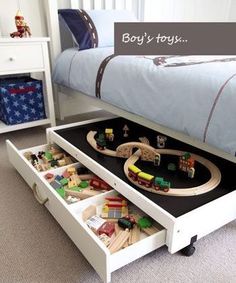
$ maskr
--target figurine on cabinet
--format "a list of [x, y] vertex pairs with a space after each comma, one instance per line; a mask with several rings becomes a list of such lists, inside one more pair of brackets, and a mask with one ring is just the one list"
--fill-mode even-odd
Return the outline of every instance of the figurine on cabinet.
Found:
[[9, 35], [13, 38], [16, 37], [20, 37], [20, 38], [29, 36], [30, 38], [31, 34], [31, 31], [28, 25], [25, 21], [23, 16], [20, 10], [18, 10], [15, 17], [15, 24], [17, 29], [18, 30], [14, 32]]

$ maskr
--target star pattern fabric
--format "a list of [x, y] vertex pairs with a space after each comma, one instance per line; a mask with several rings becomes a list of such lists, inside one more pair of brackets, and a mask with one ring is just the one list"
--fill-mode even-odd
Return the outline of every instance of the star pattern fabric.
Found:
[[25, 79], [15, 79], [15, 81], [11, 80], [11, 83], [4, 81], [0, 81], [0, 119], [8, 125], [12, 125], [27, 122], [34, 121], [46, 118], [44, 106], [43, 91], [42, 85], [42, 81], [37, 80], [29, 78]]

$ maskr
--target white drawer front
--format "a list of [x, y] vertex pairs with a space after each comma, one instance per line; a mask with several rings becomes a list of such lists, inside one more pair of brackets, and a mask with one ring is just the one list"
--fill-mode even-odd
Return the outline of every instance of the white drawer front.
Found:
[[[156, 233], [141, 240], [136, 243], [113, 254], [111, 254], [104, 244], [99, 239], [88, 227], [82, 220], [82, 211], [91, 204], [99, 206], [104, 202], [104, 197], [115, 193], [113, 190], [84, 200], [71, 205], [66, 204], [64, 200], [59, 196], [46, 180], [44, 177], [44, 173], [40, 173], [23, 157], [24, 150], [20, 151], [9, 141], [7, 141], [7, 148], [10, 161], [26, 181], [32, 189], [35, 183], [37, 187], [37, 193], [42, 199], [46, 201], [45, 205], [50, 212], [81, 251], [97, 272], [103, 280], [105, 282], [111, 282], [111, 273], [121, 267], [166, 244], [166, 230], [162, 229]], [[45, 144], [41, 147], [35, 147], [35, 150], [44, 150]]]
[[0, 72], [10, 72], [27, 70], [42, 69], [44, 66], [42, 49], [42, 45], [38, 44], [24, 44], [26, 45], [21, 45], [15, 46], [17, 45], [0, 46]]
[[[95, 198], [91, 198], [80, 204], [78, 202], [73, 208], [72, 213], [74, 217], [80, 226], [80, 234], [81, 238], [80, 249], [87, 259], [93, 266], [102, 279], [106, 282], [110, 282], [111, 278], [111, 273], [116, 270], [137, 259], [153, 251], [166, 244], [166, 229], [162, 228], [156, 233], [150, 236], [143, 237], [137, 242], [112, 254], [86, 224], [82, 219], [82, 212], [87, 206], [94, 205], [99, 208], [104, 202], [105, 195], [101, 195]], [[116, 191], [111, 191], [105, 194], [109, 196], [117, 195]]]

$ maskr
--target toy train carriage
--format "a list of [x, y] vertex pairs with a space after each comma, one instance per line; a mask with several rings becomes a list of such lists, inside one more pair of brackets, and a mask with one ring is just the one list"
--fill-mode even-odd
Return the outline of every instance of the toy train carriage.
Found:
[[95, 177], [91, 179], [90, 182], [90, 186], [97, 190], [105, 190], [107, 191], [111, 189], [111, 188], [106, 182], [99, 178], [97, 177]]
[[141, 171], [139, 168], [134, 165], [129, 165], [128, 168], [128, 176], [134, 180], [135, 181], [139, 180], [138, 179], [138, 175]]
[[138, 183], [141, 185], [143, 185], [148, 188], [152, 187], [154, 178], [154, 176], [143, 172], [139, 172], [141, 173], [138, 173]]
[[165, 191], [163, 192], [168, 192], [170, 188], [171, 185], [170, 182], [166, 181], [162, 178], [160, 177], [156, 177], [154, 180], [154, 187], [157, 191], [160, 190]]

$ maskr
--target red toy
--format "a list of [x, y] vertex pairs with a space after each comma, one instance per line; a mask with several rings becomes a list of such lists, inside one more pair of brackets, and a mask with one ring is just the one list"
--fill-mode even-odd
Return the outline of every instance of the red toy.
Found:
[[53, 174], [49, 173], [48, 172], [45, 176], [46, 179], [49, 180], [53, 178], [55, 176]]
[[95, 177], [91, 179], [90, 182], [90, 186], [94, 188], [94, 189], [101, 190], [110, 190], [111, 188], [106, 182], [101, 179], [97, 177]]
[[112, 222], [105, 222], [98, 230], [98, 234], [101, 235], [101, 234], [105, 234], [110, 237], [111, 237], [115, 230], [115, 224]]

